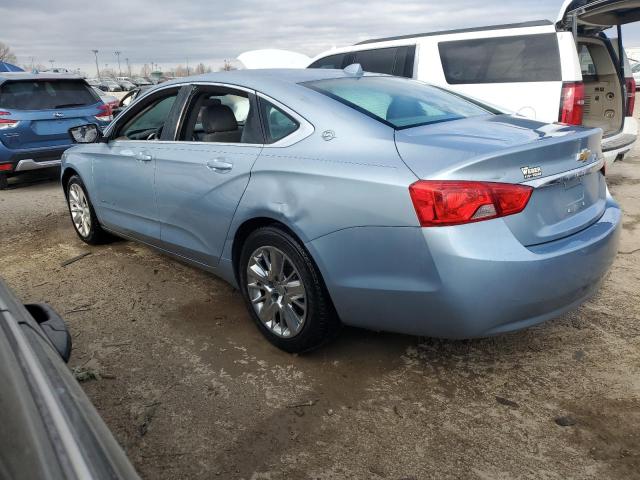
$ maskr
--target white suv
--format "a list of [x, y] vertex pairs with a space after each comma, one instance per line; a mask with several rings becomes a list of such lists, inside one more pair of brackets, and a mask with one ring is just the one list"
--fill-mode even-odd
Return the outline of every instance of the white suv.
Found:
[[[628, 152], [637, 138], [637, 123], [633, 116], [635, 97], [635, 82], [625, 55], [620, 60], [617, 53], [622, 45], [620, 25], [640, 20], [640, 0], [566, 0], [556, 22], [542, 21], [369, 40], [350, 47], [335, 49], [315, 57], [308, 68], [342, 68], [358, 62], [364, 70], [414, 78], [449, 89], [516, 113], [547, 122], [560, 122], [601, 128], [603, 132], [603, 148], [608, 164]], [[618, 26], [618, 39], [609, 39], [603, 32], [612, 26]]]

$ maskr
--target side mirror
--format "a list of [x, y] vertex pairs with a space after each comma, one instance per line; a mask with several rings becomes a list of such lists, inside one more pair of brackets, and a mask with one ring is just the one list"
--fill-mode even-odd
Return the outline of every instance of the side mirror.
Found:
[[52, 308], [45, 304], [27, 304], [25, 307], [39, 325], [45, 336], [49, 339], [56, 350], [64, 361], [68, 363], [71, 353], [72, 345], [72, 341], [70, 333], [65, 323], [62, 319]]
[[88, 124], [75, 127], [68, 130], [70, 136], [74, 143], [83, 144], [96, 143], [102, 139], [102, 135], [101, 131], [97, 125], [93, 124]]

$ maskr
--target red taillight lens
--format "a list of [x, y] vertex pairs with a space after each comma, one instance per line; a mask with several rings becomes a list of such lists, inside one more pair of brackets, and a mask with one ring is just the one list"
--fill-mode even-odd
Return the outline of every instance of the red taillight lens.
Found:
[[[5, 129], [13, 128], [17, 126], [19, 122], [20, 121], [7, 119], [0, 118], [0, 130]], [[0, 116], [6, 116], [11, 115], [11, 113], [6, 111], [0, 111]]]
[[0, 171], [10, 171], [13, 169], [13, 165], [11, 164], [0, 164]]
[[4, 119], [0, 118], [0, 130], [12, 128], [14, 128], [18, 125], [19, 121], [15, 120]]
[[516, 184], [464, 181], [418, 181], [409, 187], [411, 197], [421, 226], [426, 227], [458, 225], [491, 219], [519, 213], [525, 208], [533, 191], [532, 187]]
[[112, 110], [110, 106], [111, 105], [104, 104], [99, 106], [99, 110], [102, 111], [97, 115], [95, 115], [95, 118], [102, 121], [112, 121], [113, 119]]
[[570, 125], [582, 125], [583, 121], [585, 98], [584, 84], [580, 82], [563, 83], [559, 117], [559, 122]]
[[628, 117], [632, 117], [634, 113], [635, 106], [636, 90], [636, 83], [634, 77], [630, 77], [625, 79], [627, 93], [626, 116]]

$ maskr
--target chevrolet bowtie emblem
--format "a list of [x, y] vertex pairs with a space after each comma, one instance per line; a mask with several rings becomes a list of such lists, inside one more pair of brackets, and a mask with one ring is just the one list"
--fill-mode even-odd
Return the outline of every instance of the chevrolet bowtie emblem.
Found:
[[577, 160], [580, 162], [584, 162], [588, 161], [591, 157], [592, 153], [590, 149], [585, 149], [580, 152], [579, 152], [577, 156]]

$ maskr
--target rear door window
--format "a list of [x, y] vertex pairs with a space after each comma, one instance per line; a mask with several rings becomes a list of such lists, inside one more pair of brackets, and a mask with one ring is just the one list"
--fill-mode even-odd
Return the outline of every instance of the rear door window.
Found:
[[578, 46], [578, 52], [583, 79], [585, 79], [597, 77], [597, 70], [592, 56], [588, 45], [582, 44]]
[[335, 54], [337, 55], [332, 55], [319, 59], [311, 64], [308, 68], [329, 69], [342, 69], [345, 56], [345, 54]]
[[100, 101], [97, 96], [84, 81], [76, 80], [31, 80], [27, 81], [11, 81], [3, 83], [0, 87], [0, 107], [8, 109], [23, 110], [42, 110], [81, 107], [95, 104]]
[[546, 34], [500, 37], [444, 42], [438, 43], [443, 69], [448, 84], [473, 84], [562, 81], [559, 48], [556, 34]]

